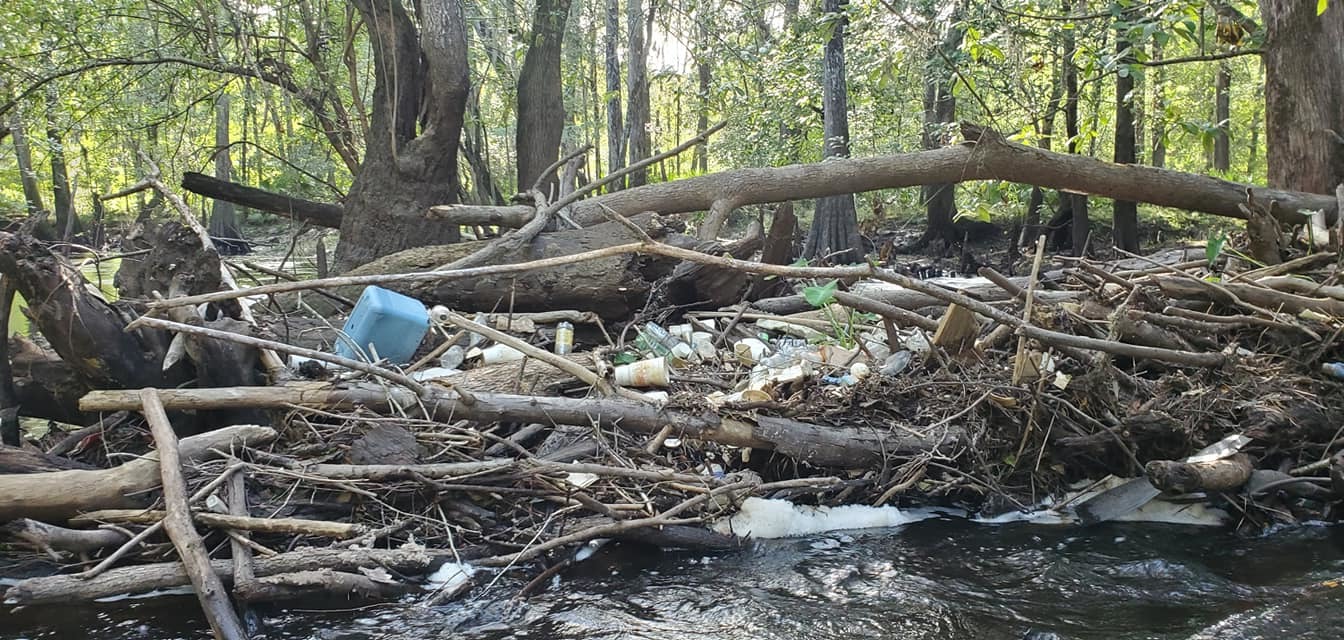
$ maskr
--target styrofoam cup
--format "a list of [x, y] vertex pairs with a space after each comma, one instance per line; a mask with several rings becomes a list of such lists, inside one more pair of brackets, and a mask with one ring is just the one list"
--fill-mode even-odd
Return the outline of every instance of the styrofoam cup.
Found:
[[670, 385], [669, 372], [666, 357], [657, 357], [619, 366], [614, 370], [615, 382], [619, 385], [629, 387], [666, 387]]

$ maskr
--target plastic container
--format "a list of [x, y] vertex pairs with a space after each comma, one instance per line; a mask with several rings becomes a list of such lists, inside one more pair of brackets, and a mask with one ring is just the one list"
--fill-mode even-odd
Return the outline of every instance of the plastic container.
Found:
[[559, 355], [566, 355], [572, 352], [573, 348], [574, 329], [572, 323], [563, 321], [557, 324], [554, 343], [554, 352]]
[[634, 387], [666, 387], [670, 384], [668, 364], [665, 357], [658, 357], [616, 367], [614, 374], [615, 381], [619, 386]]
[[1344, 363], [1338, 362], [1330, 362], [1322, 364], [1322, 371], [1331, 376], [1338, 379], [1344, 379]]
[[346, 322], [343, 329], [344, 336], [338, 339], [335, 350], [338, 355], [354, 359], [370, 360], [376, 357], [386, 359], [397, 364], [404, 364], [409, 362], [429, 327], [429, 315], [422, 303], [415, 299], [377, 286], [367, 286]]
[[674, 348], [679, 344], [683, 344], [680, 340], [673, 336], [665, 329], [656, 323], [650, 321], [641, 329], [641, 336], [644, 340], [645, 347], [656, 356], [667, 356], [672, 355]]

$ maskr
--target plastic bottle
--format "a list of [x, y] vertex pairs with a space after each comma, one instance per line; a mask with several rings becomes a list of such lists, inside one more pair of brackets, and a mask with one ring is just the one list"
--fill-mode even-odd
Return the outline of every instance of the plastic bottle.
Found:
[[668, 331], [656, 323], [648, 322], [641, 331], [648, 349], [658, 356], [671, 356], [676, 346], [682, 342], [671, 335]]
[[563, 321], [557, 324], [555, 336], [554, 348], [554, 352], [559, 355], [566, 355], [572, 352], [573, 348], [574, 329], [572, 324], [567, 321]]
[[1344, 363], [1340, 362], [1330, 362], [1322, 364], [1322, 371], [1327, 374], [1337, 379], [1344, 379]]

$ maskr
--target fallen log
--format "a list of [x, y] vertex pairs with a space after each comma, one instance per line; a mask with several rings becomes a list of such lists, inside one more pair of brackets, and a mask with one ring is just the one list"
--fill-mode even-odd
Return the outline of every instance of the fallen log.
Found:
[[[758, 416], [754, 422], [722, 417], [709, 412], [695, 413], [662, 409], [643, 403], [614, 399], [546, 397], [482, 393], [473, 393], [474, 402], [465, 403], [449, 392], [433, 389], [417, 400], [435, 419], [466, 419], [484, 422], [507, 421], [619, 428], [640, 433], [655, 434], [668, 424], [684, 438], [700, 439], [735, 446], [774, 451], [814, 465], [853, 468], [879, 467], [891, 455], [949, 451], [965, 437], [960, 428], [944, 425], [925, 435], [913, 429], [885, 431], [817, 425], [783, 419]], [[157, 391], [165, 407], [172, 410], [198, 410], [231, 407], [281, 408], [295, 405], [329, 409], [347, 409], [359, 406], [382, 412], [393, 406], [414, 407], [417, 401], [412, 392], [361, 384], [342, 388], [320, 383], [291, 383], [282, 386], [162, 390]], [[93, 391], [80, 401], [85, 411], [114, 410], [138, 402], [135, 391]]]
[[1145, 466], [1145, 474], [1152, 485], [1161, 491], [1178, 494], [1202, 491], [1230, 491], [1241, 487], [1250, 478], [1253, 467], [1247, 454], [1237, 454], [1229, 457], [1210, 461], [1193, 463], [1181, 461], [1161, 460], [1150, 461]]
[[[191, 513], [192, 520], [202, 525], [217, 528], [273, 534], [306, 535], [340, 539], [347, 539], [364, 533], [366, 528], [355, 524], [294, 518], [265, 518], [199, 511]], [[106, 522], [152, 524], [165, 518], [167, 512], [160, 510], [126, 509], [106, 509], [84, 513], [69, 520], [71, 524], [84, 525]]]
[[[1057, 153], [1008, 141], [995, 132], [967, 123], [961, 125], [965, 143], [934, 150], [869, 158], [829, 159], [825, 162], [778, 167], [741, 169], [623, 190], [577, 202], [573, 208], [573, 219], [586, 226], [603, 222], [609, 210], [626, 216], [651, 210], [665, 215], [709, 210], [717, 203], [727, 208], [864, 192], [872, 190], [984, 180], [999, 180], [1243, 219], [1248, 189], [1258, 203], [1278, 202], [1274, 210], [1282, 222], [1303, 223], [1302, 210], [1326, 210], [1328, 223], [1332, 224], [1339, 204], [1334, 195], [1304, 193], [1240, 184], [1211, 177], [1137, 165], [1120, 165], [1083, 156]], [[501, 221], [522, 218], [516, 206], [500, 212]], [[438, 210], [431, 215], [456, 223], [451, 211]], [[479, 207], [471, 213], [478, 216], [490, 208]]]
[[[0, 522], [23, 517], [48, 521], [62, 521], [81, 512], [98, 509], [142, 506], [140, 494], [160, 484], [158, 452], [151, 452], [145, 456], [110, 469], [96, 470], [72, 470], [32, 474], [0, 475]], [[257, 446], [276, 438], [275, 430], [253, 425], [239, 425], [185, 438], [180, 441], [181, 456], [188, 464], [215, 458], [214, 450], [226, 451], [243, 446]]]
[[[113, 568], [95, 577], [85, 579], [75, 575], [62, 575], [32, 578], [19, 581], [4, 592], [3, 602], [12, 606], [63, 605], [128, 594], [136, 594], [183, 587], [189, 584], [188, 576], [179, 561]], [[455, 559], [452, 550], [433, 550], [420, 548], [386, 550], [368, 549], [306, 548], [254, 560], [257, 578], [308, 570], [327, 569], [338, 571], [358, 572], [362, 568], [382, 567], [390, 571], [408, 574], [423, 574], [446, 560]], [[226, 560], [212, 560], [211, 567], [227, 585], [233, 582], [232, 561]], [[468, 558], [482, 555], [467, 548], [459, 552], [462, 557]]]
[[58, 551], [78, 554], [86, 554], [122, 544], [130, 537], [126, 533], [113, 529], [95, 529], [89, 530], [69, 529], [26, 518], [21, 518], [0, 526], [0, 533], [4, 533], [35, 549], [56, 557]]
[[316, 226], [339, 229], [344, 212], [340, 205], [307, 200], [233, 182], [221, 180], [195, 172], [187, 172], [182, 175], [181, 188], [199, 195], [240, 205], [254, 209], [284, 215]]

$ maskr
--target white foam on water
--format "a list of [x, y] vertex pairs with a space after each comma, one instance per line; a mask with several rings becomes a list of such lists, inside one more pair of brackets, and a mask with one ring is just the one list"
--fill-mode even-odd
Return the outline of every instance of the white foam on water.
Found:
[[442, 590], [448, 593], [452, 593], [464, 587], [469, 583], [477, 568], [469, 564], [454, 562], [446, 562], [426, 578], [425, 590]]
[[910, 514], [893, 507], [873, 507], [861, 505], [850, 505], [835, 507], [820, 507], [797, 505], [784, 500], [751, 497], [744, 501], [739, 512], [727, 519], [722, 519], [713, 523], [713, 529], [721, 533], [764, 539], [795, 537], [831, 531], [894, 527], [931, 517], [932, 514]]

